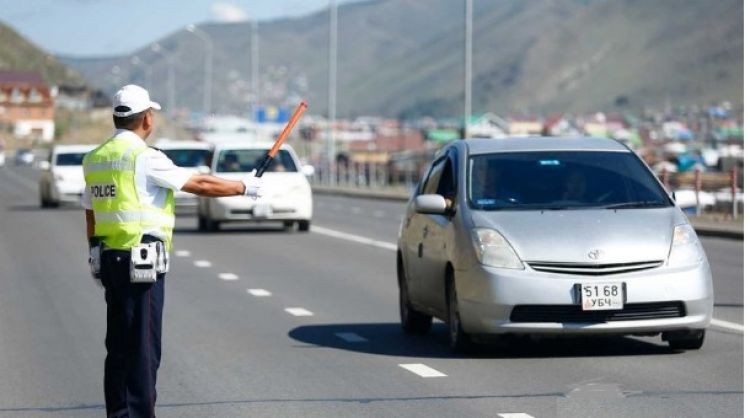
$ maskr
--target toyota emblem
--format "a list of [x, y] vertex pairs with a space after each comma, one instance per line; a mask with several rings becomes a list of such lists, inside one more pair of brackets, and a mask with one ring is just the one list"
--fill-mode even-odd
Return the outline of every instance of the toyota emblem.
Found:
[[593, 250], [588, 253], [588, 257], [593, 260], [597, 260], [605, 253], [601, 250], [598, 249], [594, 250]]

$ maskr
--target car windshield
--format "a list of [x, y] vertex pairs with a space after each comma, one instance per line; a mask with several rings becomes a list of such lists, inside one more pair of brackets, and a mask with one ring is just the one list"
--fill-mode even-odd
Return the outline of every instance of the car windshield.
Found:
[[491, 154], [475, 156], [470, 159], [469, 169], [468, 194], [470, 205], [478, 210], [557, 210], [595, 208], [614, 209], [664, 207], [671, 205], [670, 200], [648, 169], [634, 154], [621, 152], [579, 151], [556, 151], [552, 152], [520, 152]]
[[[228, 150], [223, 150], [219, 153], [216, 164], [216, 172], [222, 173], [245, 172], [249, 172], [256, 168], [261, 163], [268, 150], [258, 149], [242, 149], [234, 150], [230, 149]], [[267, 172], [296, 172], [297, 168], [292, 157], [288, 151], [284, 150], [280, 150], [267, 169]]]
[[198, 149], [171, 149], [167, 150], [161, 150], [166, 154], [169, 159], [173, 161], [176, 166], [187, 168], [195, 168], [201, 166], [208, 165], [208, 159], [210, 155], [210, 150]]
[[81, 166], [84, 156], [85, 158], [86, 153], [62, 153], [56, 155], [55, 165], [60, 166]]

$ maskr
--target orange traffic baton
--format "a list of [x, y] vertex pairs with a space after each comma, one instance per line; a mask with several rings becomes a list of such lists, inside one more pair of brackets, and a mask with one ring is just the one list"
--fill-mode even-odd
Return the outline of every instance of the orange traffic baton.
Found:
[[286, 139], [303, 114], [306, 110], [308, 106], [307, 102], [303, 101], [298, 106], [285, 127], [279, 135], [272, 148], [268, 152], [258, 167], [255, 176], [257, 177], [261, 177], [268, 167], [270, 163], [275, 157]]

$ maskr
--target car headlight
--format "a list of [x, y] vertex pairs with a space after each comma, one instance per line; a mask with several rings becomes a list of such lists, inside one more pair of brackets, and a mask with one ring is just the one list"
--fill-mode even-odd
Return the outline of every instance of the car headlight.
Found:
[[679, 225], [674, 228], [672, 242], [668, 261], [668, 265], [673, 266], [686, 266], [695, 265], [703, 261], [704, 255], [697, 235], [692, 227], [687, 224]]
[[475, 251], [478, 259], [481, 264], [491, 267], [514, 269], [524, 269], [523, 264], [508, 241], [496, 230], [487, 228], [477, 228], [472, 231], [472, 239]]

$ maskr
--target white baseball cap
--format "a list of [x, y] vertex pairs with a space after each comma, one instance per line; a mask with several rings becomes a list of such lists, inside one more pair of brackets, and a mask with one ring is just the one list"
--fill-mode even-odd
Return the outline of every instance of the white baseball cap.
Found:
[[159, 103], [151, 101], [148, 91], [140, 86], [131, 84], [123, 87], [115, 93], [113, 100], [113, 115], [119, 117], [125, 117], [142, 112], [151, 108], [158, 110], [162, 109]]

